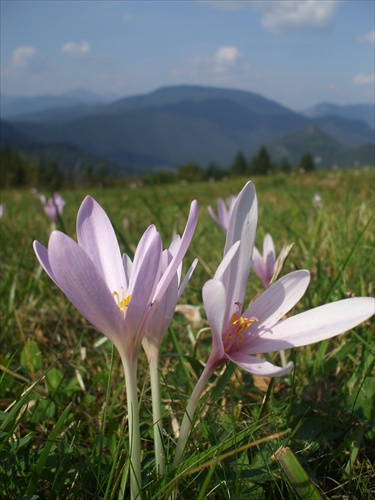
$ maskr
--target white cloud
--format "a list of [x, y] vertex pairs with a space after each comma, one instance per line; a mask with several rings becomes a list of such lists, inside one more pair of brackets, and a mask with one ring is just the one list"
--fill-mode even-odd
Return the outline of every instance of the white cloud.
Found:
[[262, 26], [276, 32], [283, 32], [293, 30], [320, 30], [325, 29], [330, 26], [333, 16], [341, 3], [341, 0], [278, 0], [277, 2], [263, 1], [253, 2], [252, 7], [263, 12], [263, 16], [261, 22]]
[[91, 48], [89, 42], [85, 41], [83, 41], [83, 42], [79, 44], [75, 42], [68, 42], [64, 44], [61, 48], [61, 52], [65, 53], [72, 56], [77, 57], [83, 56], [88, 54], [89, 53]]
[[372, 44], [375, 44], [375, 30], [373, 30], [369, 32], [363, 34], [358, 37], [358, 40], [362, 42], [368, 42]]
[[238, 59], [240, 55], [239, 51], [236, 47], [232, 46], [221, 46], [217, 51], [215, 55], [215, 62], [221, 65], [231, 65], [235, 63]]
[[21, 46], [14, 50], [12, 54], [11, 61], [11, 67], [14, 69], [25, 69], [29, 67], [32, 62], [36, 59], [37, 53], [35, 48], [31, 46]]
[[224, 73], [229, 71], [235, 65], [238, 60], [240, 56], [240, 52], [236, 47], [232, 46], [221, 46], [216, 52], [214, 58], [214, 67], [213, 69], [215, 73]]
[[370, 75], [367, 75], [363, 73], [358, 73], [353, 79], [353, 83], [356, 85], [373, 85], [375, 82], [375, 76], [374, 74]]

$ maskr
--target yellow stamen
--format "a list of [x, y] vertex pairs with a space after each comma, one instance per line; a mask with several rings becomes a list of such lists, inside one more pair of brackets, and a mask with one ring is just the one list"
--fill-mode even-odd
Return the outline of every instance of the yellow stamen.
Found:
[[[237, 342], [239, 348], [243, 343], [244, 339], [242, 334], [250, 325], [256, 321], [258, 319], [254, 317], [250, 318], [245, 318], [243, 317], [237, 318], [237, 314], [236, 316], [235, 312], [232, 316], [232, 326], [234, 327], [234, 331], [233, 333], [238, 336], [238, 340]], [[230, 334], [228, 334], [226, 339], [227, 341], [231, 340], [232, 336], [231, 332]]]
[[121, 287], [122, 293], [122, 298], [120, 301], [120, 296], [118, 292], [116, 291], [115, 290], [112, 294], [116, 301], [119, 308], [124, 315], [125, 317], [126, 311], [127, 309], [131, 299], [131, 295], [124, 297], [124, 289], [125, 288]]

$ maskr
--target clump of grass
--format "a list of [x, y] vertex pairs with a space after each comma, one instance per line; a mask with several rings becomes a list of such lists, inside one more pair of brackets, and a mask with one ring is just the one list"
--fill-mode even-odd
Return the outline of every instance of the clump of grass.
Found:
[[[275, 380], [253, 377], [230, 364], [218, 374], [202, 398], [184, 462], [177, 471], [171, 466], [180, 423], [188, 397], [203, 368], [212, 344], [204, 317], [200, 326], [192, 327], [182, 315], [176, 315], [162, 347], [161, 369], [164, 436], [167, 471], [162, 479], [155, 476], [150, 391], [146, 358], [141, 355], [139, 372], [144, 498], [167, 498], [177, 487], [181, 498], [298, 498], [298, 491], [275, 456], [278, 449], [289, 447], [321, 497], [369, 498], [374, 495], [374, 388], [372, 378], [374, 363], [373, 325], [367, 323], [338, 338], [286, 353], [297, 367], [290, 375]], [[0, 483], [5, 486], [3, 498], [117, 498], [123, 470], [128, 468], [126, 402], [121, 363], [110, 342], [100, 343], [102, 336], [81, 317], [40, 269], [31, 247], [34, 238], [47, 243], [50, 227], [38, 201], [28, 192], [4, 192], [1, 197], [7, 208], [1, 223], [1, 291], [0, 414]], [[279, 250], [284, 244], [295, 243], [283, 272], [307, 267], [312, 273], [311, 285], [295, 312], [351, 296], [374, 295], [373, 170], [342, 170], [290, 177], [276, 176], [254, 179], [260, 210], [256, 245], [260, 246], [265, 233], [271, 233]], [[213, 275], [222, 255], [224, 236], [207, 214], [206, 205], [216, 205], [217, 198], [237, 193], [247, 179], [233, 179], [224, 183], [146, 188], [138, 190], [101, 190], [91, 193], [103, 206], [113, 222], [124, 252], [132, 253], [140, 235], [151, 222], [156, 224], [166, 242], [177, 232], [181, 231], [191, 199], [197, 198], [201, 209], [198, 226], [185, 261], [189, 263], [197, 256], [200, 262], [181, 301], [200, 306], [202, 284]], [[86, 192], [65, 192], [64, 230], [75, 238], [75, 215]], [[261, 283], [253, 272], [249, 279], [248, 300], [262, 291]], [[311, 202], [316, 191], [323, 199], [323, 209], [315, 210]]]

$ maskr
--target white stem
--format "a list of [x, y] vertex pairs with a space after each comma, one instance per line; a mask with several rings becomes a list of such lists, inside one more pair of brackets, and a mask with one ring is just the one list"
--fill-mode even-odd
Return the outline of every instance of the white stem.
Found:
[[154, 446], [157, 475], [164, 475], [165, 471], [165, 452], [163, 444], [163, 428], [162, 421], [161, 400], [159, 360], [159, 350], [153, 353], [153, 354], [149, 360], [150, 371], [151, 389], [152, 403], [154, 438]]
[[[141, 453], [140, 438], [139, 413], [137, 387], [137, 358], [128, 360], [126, 356], [121, 356], [124, 368], [127, 400], [129, 440], [130, 474], [130, 488], [132, 500], [139, 499], [141, 490]], [[126, 472], [124, 472], [120, 488], [120, 497], [125, 499], [125, 486]]]
[[180, 430], [179, 438], [178, 438], [175, 456], [173, 464], [175, 466], [179, 465], [186, 447], [194, 417], [198, 404], [200, 398], [207, 383], [216, 367], [217, 366], [207, 363], [190, 397], [182, 422]]

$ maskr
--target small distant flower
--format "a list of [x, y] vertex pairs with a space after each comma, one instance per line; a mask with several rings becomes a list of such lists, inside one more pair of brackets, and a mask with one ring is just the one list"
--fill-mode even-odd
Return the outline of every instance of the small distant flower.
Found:
[[312, 201], [314, 208], [318, 210], [322, 208], [323, 204], [321, 196], [317, 193], [315, 193], [313, 197]]
[[285, 247], [285, 245], [277, 259], [273, 240], [270, 234], [266, 233], [263, 243], [263, 254], [262, 256], [255, 246], [254, 249], [252, 258], [253, 268], [255, 272], [261, 280], [266, 289], [276, 278], [281, 270], [286, 258], [288, 255], [292, 245]]
[[39, 198], [43, 206], [45, 212], [49, 219], [54, 223], [56, 222], [59, 216], [62, 216], [65, 204], [65, 201], [59, 193], [54, 193], [50, 199], [46, 200], [45, 195], [39, 195]]
[[226, 202], [220, 198], [218, 200], [218, 215], [215, 214], [211, 206], [207, 207], [209, 213], [212, 218], [221, 228], [225, 234], [227, 233], [229, 222], [235, 201], [236, 201], [237, 195], [228, 197]]

